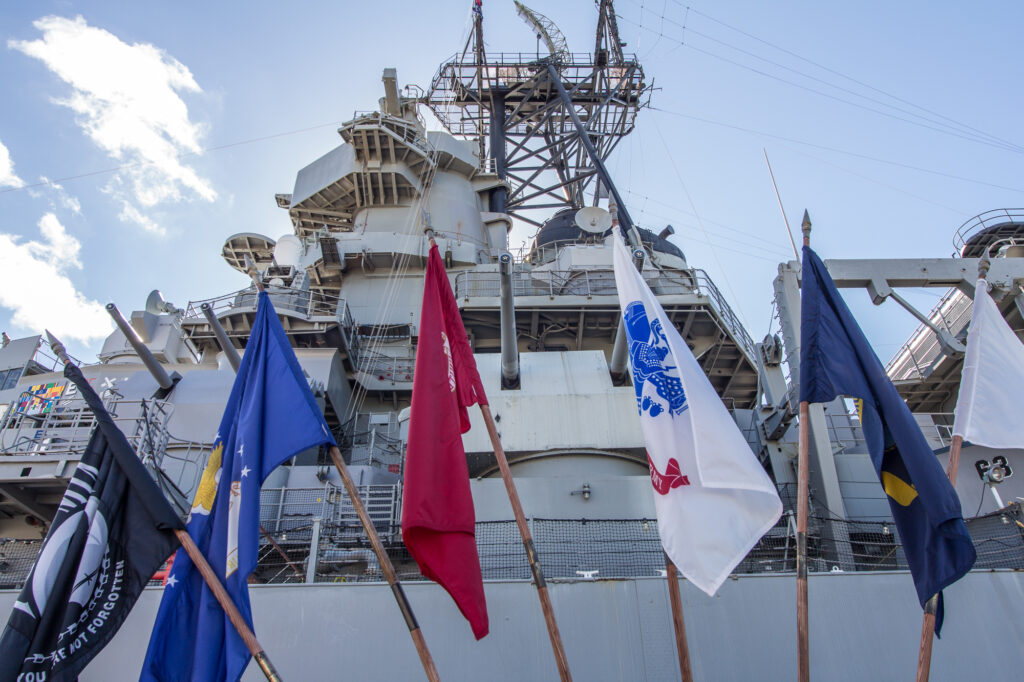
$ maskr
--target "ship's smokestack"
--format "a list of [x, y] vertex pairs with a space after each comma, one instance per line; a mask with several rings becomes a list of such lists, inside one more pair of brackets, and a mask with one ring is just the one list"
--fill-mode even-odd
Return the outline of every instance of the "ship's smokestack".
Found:
[[513, 256], [506, 252], [499, 255], [500, 291], [501, 358], [502, 380], [502, 387], [506, 389], [518, 389], [520, 384], [520, 376], [513, 288], [512, 284]]
[[401, 116], [401, 109], [398, 91], [397, 80], [397, 70], [394, 68], [385, 68], [383, 72], [382, 81], [385, 89], [384, 108], [385, 113], [398, 117]]
[[138, 334], [127, 322], [114, 303], [108, 303], [106, 309], [148, 370], [157, 382], [165, 396], [176, 383], [166, 371], [141, 339]]

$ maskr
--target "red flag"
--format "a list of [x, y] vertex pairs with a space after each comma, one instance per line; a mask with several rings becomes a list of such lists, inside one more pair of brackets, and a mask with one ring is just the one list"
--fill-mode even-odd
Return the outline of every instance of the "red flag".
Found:
[[424, 576], [438, 583], [447, 590], [479, 639], [488, 634], [488, 620], [479, 561], [475, 540], [475, 517], [469, 483], [468, 469], [461, 434], [469, 430], [468, 405], [488, 404], [456, 302], [437, 247], [431, 246], [427, 266], [416, 359], [408, 443], [405, 466], [402, 523], [403, 540]]

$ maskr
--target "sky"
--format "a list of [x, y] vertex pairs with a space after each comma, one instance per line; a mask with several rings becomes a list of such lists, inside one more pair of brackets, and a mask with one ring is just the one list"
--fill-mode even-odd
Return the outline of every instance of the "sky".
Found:
[[[378, 3], [332, 2], [53, 2], [0, 3], [0, 262], [0, 328], [15, 338], [51, 329], [84, 361], [93, 361], [113, 326], [102, 306], [113, 301], [125, 314], [143, 307], [149, 290], [158, 289], [176, 305], [229, 293], [248, 283], [219, 256], [226, 237], [244, 231], [277, 238], [291, 231], [286, 212], [276, 206], [273, 194], [292, 191], [296, 171], [338, 144], [337, 125], [377, 105], [382, 69], [396, 66], [400, 83], [427, 87], [438, 65], [462, 47], [469, 29], [471, 0]], [[736, 1], [616, 0], [620, 37], [639, 58], [654, 91], [636, 126], [607, 163], [634, 221], [657, 232], [669, 223], [690, 264], [707, 271], [757, 340], [779, 328], [772, 318], [772, 285], [779, 263], [794, 257], [765, 159], [770, 160], [786, 217], [798, 241], [801, 216], [807, 208], [814, 225], [812, 244], [823, 258], [948, 257], [956, 228], [984, 210], [1024, 206], [1021, 70], [1017, 32], [1024, 10], [1018, 3], [874, 2], [849, 3]], [[917, 326], [893, 301], [875, 308], [862, 290], [845, 295], [884, 363]], [[572, 52], [592, 51], [597, 10], [591, 0], [527, 0], [561, 29]], [[485, 45], [489, 51], [533, 51], [537, 42], [508, 1], [484, 0]], [[941, 290], [901, 291], [925, 312], [938, 302]], [[532, 235], [522, 226], [513, 233], [513, 247]]]

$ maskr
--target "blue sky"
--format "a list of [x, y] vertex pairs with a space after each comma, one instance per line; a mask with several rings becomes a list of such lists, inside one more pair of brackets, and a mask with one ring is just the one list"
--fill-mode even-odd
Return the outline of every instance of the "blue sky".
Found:
[[[276, 238], [290, 230], [286, 213], [274, 205], [274, 192], [290, 192], [297, 170], [338, 143], [336, 124], [377, 105], [382, 68], [397, 66], [400, 83], [427, 87], [438, 64], [462, 46], [469, 27], [470, 1], [386, 3], [8, 2], [0, 6], [0, 299], [0, 327], [15, 337], [52, 328], [84, 361], [93, 359], [111, 325], [101, 305], [113, 301], [125, 312], [141, 308], [150, 289], [158, 288], [177, 305], [226, 293], [247, 284], [219, 258], [225, 237], [248, 230]], [[1024, 10], [1010, 1], [967, 7], [961, 3], [696, 2], [617, 0], [620, 34], [657, 88], [633, 135], [622, 142], [608, 164], [635, 220], [656, 231], [670, 222], [691, 264], [708, 271], [758, 340], [769, 330], [773, 279], [779, 261], [793, 257], [761, 149], [771, 158], [786, 212], [795, 231], [806, 207], [814, 222], [813, 244], [824, 258], [948, 256], [953, 232], [965, 219], [989, 209], [1024, 205], [1019, 127], [1021, 69], [1016, 32]], [[897, 350], [916, 323], [891, 302], [876, 309], [859, 290], [846, 296], [884, 361]], [[591, 51], [596, 14], [592, 1], [526, 3], [558, 24], [573, 51]], [[509, 2], [484, 1], [485, 33], [488, 50], [532, 50], [536, 42]], [[922, 309], [931, 309], [941, 292], [906, 293]], [[519, 228], [514, 242], [531, 236]]]

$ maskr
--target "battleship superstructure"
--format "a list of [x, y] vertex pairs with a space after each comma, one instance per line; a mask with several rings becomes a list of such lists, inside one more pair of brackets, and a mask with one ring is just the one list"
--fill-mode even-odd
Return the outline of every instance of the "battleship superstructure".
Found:
[[[488, 679], [554, 679], [522, 552], [486, 433], [477, 414], [464, 439], [477, 513], [479, 545], [494, 634], [476, 646], [440, 589], [420, 579], [400, 540], [401, 482], [428, 234], [437, 239], [548, 578], [576, 679], [672, 679], [676, 673], [646, 457], [625, 357], [605, 216], [613, 212], [643, 255], [641, 271], [782, 493], [787, 512], [713, 601], [686, 590], [695, 668], [704, 679], [790, 679], [795, 668], [793, 615], [795, 404], [799, 372], [799, 263], [782, 264], [775, 285], [782, 334], [755, 344], [707, 273], [690, 265], [667, 229], [635, 225], [603, 162], [630, 130], [651, 91], [636, 57], [623, 53], [611, 0], [600, 0], [594, 53], [570, 53], [550, 21], [520, 6], [549, 49], [548, 54], [485, 53], [481, 13], [462, 51], [440, 66], [428, 91], [400, 87], [395, 69], [385, 69], [379, 110], [359, 114], [340, 128], [341, 144], [298, 171], [292, 192], [275, 195], [293, 229], [278, 239], [244, 232], [227, 237], [221, 254], [231, 268], [257, 270], [409, 593], [446, 679]], [[267, 480], [262, 499], [263, 548], [253, 593], [257, 630], [284, 676], [416, 679], [419, 669], [354, 512], [325, 452], [302, 452]], [[909, 677], [920, 614], [883, 493], [875, 478], [854, 410], [840, 400], [812, 411], [812, 659], [819, 679]], [[176, 308], [155, 294], [104, 342], [97, 364], [82, 367], [171, 500], [184, 511], [198, 482], [234, 376], [224, 341], [243, 353], [257, 306], [254, 286]], [[867, 287], [878, 304], [892, 297], [924, 322], [890, 369], [942, 458], [947, 443], [978, 255], [995, 259], [989, 280], [1007, 293], [1008, 316], [1024, 308], [1016, 283], [1024, 274], [1012, 240], [1024, 230], [1017, 213], [985, 219], [959, 243], [957, 258], [931, 261], [829, 261], [838, 286]], [[22, 582], [93, 423], [36, 337], [9, 342], [0, 352], [0, 478], [0, 589]], [[999, 599], [1007, 590], [1020, 598], [1024, 584], [1010, 569], [1024, 568], [1024, 534], [1015, 478], [999, 484], [1004, 507], [974, 463], [1001, 457], [1009, 474], [1022, 455], [968, 447], [963, 456], [960, 490], [969, 525], [979, 547], [979, 570], [947, 593], [949, 635], [992, 660], [993, 679], [1021, 664], [1019, 634], [1005, 647], [985, 625], [1010, 630], [1016, 606]], [[132, 621], [83, 677], [98, 680], [140, 660], [160, 592], [145, 594]], [[931, 316], [913, 310], [892, 287], [953, 287]], [[939, 645], [933, 679], [959, 679], [972, 668]], [[509, 231], [523, 223], [538, 228], [529, 249], [510, 253]], [[165, 382], [141, 363], [140, 343], [167, 372]], [[858, 645], [879, 653], [880, 662], [849, 659]], [[445, 129], [427, 129], [424, 106]], [[750, 651], [737, 658], [728, 652], [740, 643]], [[3, 592], [0, 611], [16, 593]]]

